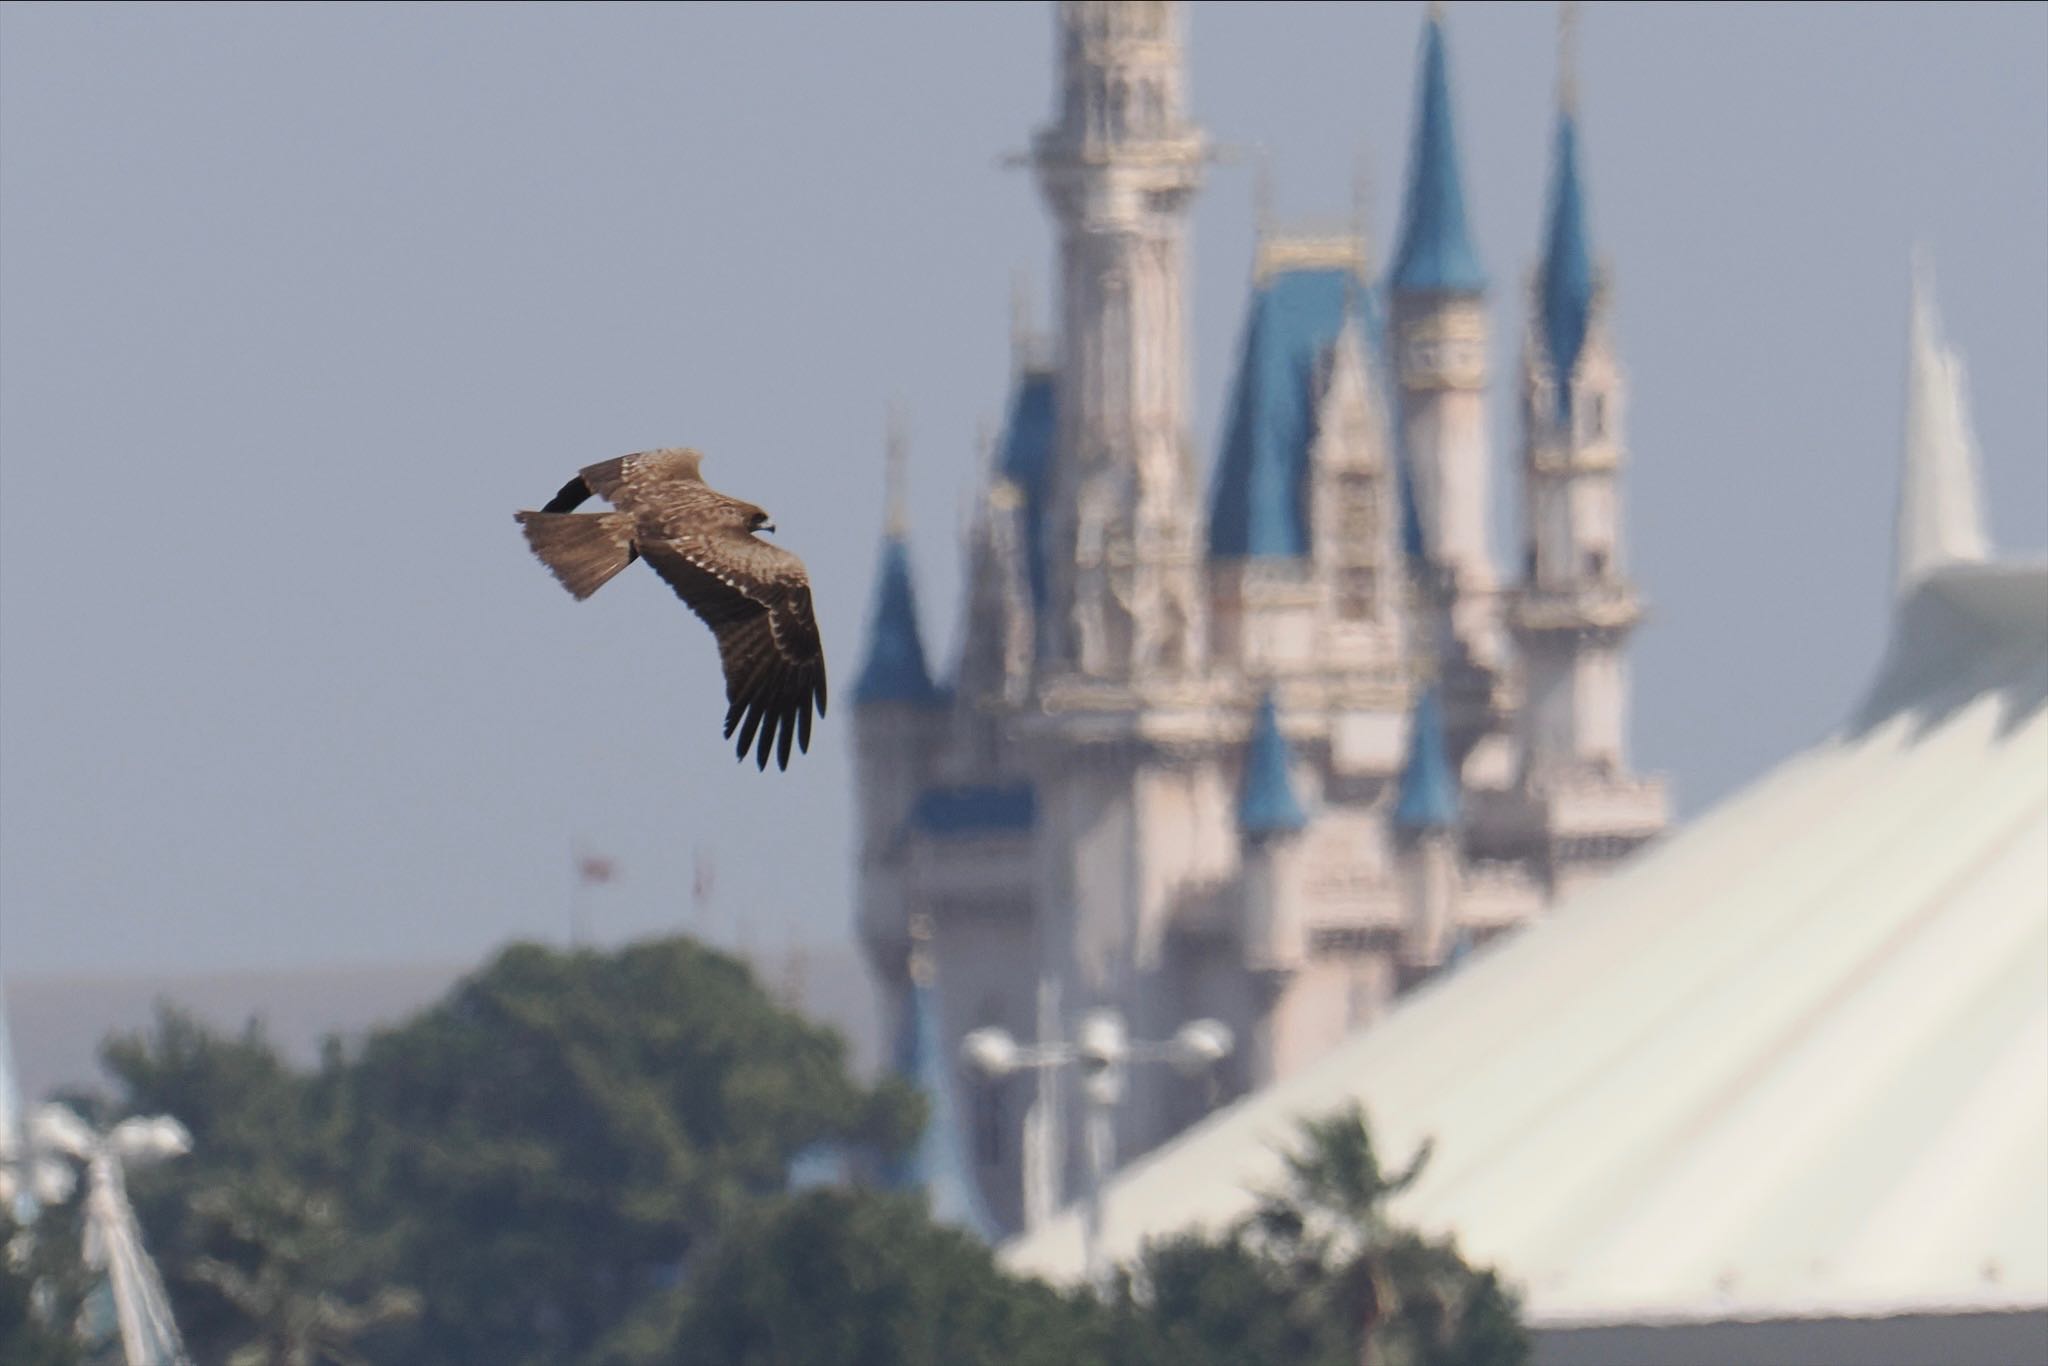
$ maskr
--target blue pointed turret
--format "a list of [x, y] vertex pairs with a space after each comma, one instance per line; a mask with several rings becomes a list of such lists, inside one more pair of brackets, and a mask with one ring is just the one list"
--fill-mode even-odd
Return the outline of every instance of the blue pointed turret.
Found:
[[1459, 784], [1449, 762], [1438, 696], [1433, 688], [1422, 696], [1413, 713], [1408, 754], [1400, 779], [1393, 821], [1397, 829], [1410, 833], [1454, 829], [1459, 822]]
[[1404, 454], [1398, 462], [1397, 483], [1400, 502], [1400, 532], [1402, 552], [1411, 567], [1418, 567], [1426, 563], [1427, 551], [1409, 463]]
[[890, 1174], [890, 1184], [899, 1189], [923, 1189], [934, 1220], [967, 1230], [986, 1242], [993, 1242], [997, 1232], [969, 1166], [959, 1126], [950, 1053], [945, 1049], [928, 945], [913, 928], [908, 1011], [895, 1059], [899, 1076], [918, 1088], [927, 1103], [927, 1120], [918, 1141]]
[[1307, 509], [1311, 445], [1315, 436], [1314, 375], [1350, 317], [1368, 320], [1371, 310], [1363, 282], [1352, 269], [1334, 267], [1281, 270], [1259, 283], [1245, 331], [1232, 403], [1211, 499], [1209, 549], [1212, 559], [1257, 557], [1302, 558], [1311, 553]]
[[1594, 293], [1594, 277], [1581, 184], [1577, 166], [1575, 113], [1568, 105], [1560, 111], [1547, 240], [1539, 281], [1542, 330], [1557, 384], [1559, 415], [1569, 413], [1571, 379], [1588, 329]]
[[854, 690], [857, 705], [891, 703], [927, 706], [939, 704], [943, 697], [930, 675], [918, 623], [914, 590], [905, 541], [901, 534], [891, 534], [885, 541], [872, 614], [866, 658]]
[[1255, 840], [1300, 831], [1307, 823], [1307, 816], [1295, 794], [1289, 771], [1291, 755], [1286, 741], [1279, 729], [1275, 701], [1269, 690], [1262, 698], [1254, 719], [1239, 806], [1239, 825], [1244, 835]]
[[1410, 164], [1402, 235], [1390, 278], [1395, 291], [1405, 293], [1480, 293], [1486, 282], [1468, 233], [1454, 129], [1442, 17], [1432, 12], [1425, 31], [1417, 119]]
[[1042, 611], [1049, 597], [1049, 579], [1043, 542], [1045, 513], [1050, 491], [1052, 456], [1057, 434], [1056, 373], [1042, 368], [1026, 368], [1018, 379], [1002, 441], [999, 469], [1002, 477], [1012, 483], [1022, 497], [1027, 579], [1034, 608]]

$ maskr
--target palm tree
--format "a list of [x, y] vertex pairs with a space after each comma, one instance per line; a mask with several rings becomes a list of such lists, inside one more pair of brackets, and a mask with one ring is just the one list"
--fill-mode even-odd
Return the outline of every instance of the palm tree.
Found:
[[1357, 1366], [1399, 1366], [1426, 1356], [1434, 1344], [1399, 1342], [1390, 1330], [1404, 1318], [1416, 1326], [1448, 1324], [1459, 1299], [1457, 1278], [1471, 1275], [1454, 1254], [1391, 1222], [1386, 1205], [1419, 1178], [1431, 1154], [1426, 1140], [1401, 1169], [1390, 1173], [1381, 1163], [1361, 1108], [1355, 1102], [1349, 1109], [1303, 1124], [1303, 1146], [1286, 1158], [1288, 1178], [1284, 1189], [1263, 1196], [1248, 1229], [1280, 1263], [1292, 1268], [1307, 1304], [1335, 1309], [1344, 1321], [1357, 1325]]

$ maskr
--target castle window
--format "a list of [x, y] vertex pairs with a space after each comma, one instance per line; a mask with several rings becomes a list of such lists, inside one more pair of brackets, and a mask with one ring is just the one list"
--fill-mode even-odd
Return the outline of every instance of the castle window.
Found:
[[1596, 579], [1602, 579], [1607, 576], [1609, 567], [1609, 554], [1604, 548], [1593, 548], [1586, 551], [1586, 571], [1589, 576]]
[[1586, 428], [1585, 440], [1600, 440], [1605, 438], [1607, 431], [1606, 395], [1599, 393], [1590, 394], [1584, 408]]
[[1376, 574], [1371, 568], [1347, 568], [1339, 572], [1337, 584], [1337, 612], [1340, 619], [1348, 621], [1370, 620], [1375, 616]]
[[1348, 471], [1339, 476], [1336, 489], [1337, 545], [1355, 556], [1369, 552], [1378, 539], [1375, 535], [1378, 519], [1378, 509], [1373, 476], [1362, 472]]

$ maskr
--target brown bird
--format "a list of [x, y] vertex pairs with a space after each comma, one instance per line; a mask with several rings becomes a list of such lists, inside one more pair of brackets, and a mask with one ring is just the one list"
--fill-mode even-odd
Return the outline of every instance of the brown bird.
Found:
[[[826, 672], [806, 569], [796, 556], [753, 533], [776, 530], [762, 508], [712, 490], [700, 476], [701, 453], [688, 449], [663, 449], [633, 454], [586, 467], [540, 511], [515, 514], [531, 548], [577, 600], [585, 599], [637, 558], [643, 558], [712, 631], [718, 642], [729, 704], [723, 732], [728, 739], [738, 730], [737, 757], [755, 748], [758, 767], [764, 770], [771, 750], [786, 770], [792, 743], [807, 753], [813, 717], [826, 712]], [[617, 510], [582, 514], [573, 510], [595, 494]]]

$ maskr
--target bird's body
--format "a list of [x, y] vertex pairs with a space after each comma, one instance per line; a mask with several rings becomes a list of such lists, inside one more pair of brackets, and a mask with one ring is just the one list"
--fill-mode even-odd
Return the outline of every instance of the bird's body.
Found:
[[[772, 750], [786, 769], [792, 743], [807, 753], [813, 717], [826, 711], [826, 672], [805, 569], [799, 558], [753, 533], [773, 529], [764, 510], [711, 489], [700, 477], [701, 455], [694, 450], [664, 449], [630, 455], [586, 467], [540, 511], [516, 513], [531, 548], [576, 599], [586, 598], [636, 559], [643, 559], [710, 628], [717, 639], [727, 685], [726, 737], [737, 731], [740, 759], [752, 748], [762, 769]], [[614, 512], [581, 513], [574, 510], [593, 495], [611, 502]]]

